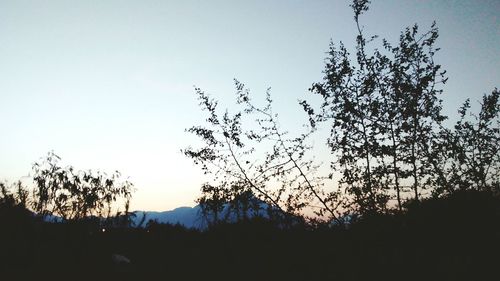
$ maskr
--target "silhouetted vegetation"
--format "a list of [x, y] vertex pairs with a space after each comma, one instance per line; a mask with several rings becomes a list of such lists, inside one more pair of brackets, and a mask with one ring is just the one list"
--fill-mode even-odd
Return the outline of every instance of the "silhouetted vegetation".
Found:
[[[202, 110], [207, 113], [206, 123], [186, 130], [202, 138], [203, 146], [183, 149], [184, 154], [198, 164], [211, 180], [203, 185], [198, 202], [207, 227], [200, 230], [143, 219], [138, 225], [133, 225], [129, 208], [133, 185], [116, 172], [110, 176], [100, 172], [76, 171], [72, 166], [60, 167], [58, 156], [52, 153], [33, 166], [34, 185], [0, 183], [0, 278], [26, 279], [194, 280], [498, 280], [497, 265], [500, 248], [500, 92], [496, 89], [484, 95], [478, 113], [471, 113], [471, 101], [467, 100], [458, 110], [459, 118], [451, 129], [446, 127], [442, 107], [440, 85], [446, 82], [445, 72], [434, 60], [438, 30], [434, 22], [428, 32], [421, 33], [417, 25], [404, 29], [396, 45], [382, 39], [381, 49], [373, 47], [378, 37], [365, 35], [361, 23], [362, 14], [368, 11], [369, 0], [354, 0], [351, 5], [358, 32], [354, 56], [341, 44], [331, 44], [326, 61], [323, 81], [312, 84], [310, 99], [299, 101], [298, 108], [306, 111], [304, 131], [294, 134], [281, 127], [269, 90], [263, 105], [256, 104], [245, 85], [236, 80], [236, 111], [220, 110], [218, 102], [197, 87], [196, 92]], [[329, 133], [324, 141], [331, 155], [321, 155], [328, 161], [326, 169], [315, 158], [311, 139], [318, 136], [319, 128], [326, 128]]]
[[[19, 215], [26, 220], [5, 220], [5, 210], [2, 206], [2, 222], [0, 262], [3, 276], [13, 275], [19, 279], [58, 278], [64, 277], [121, 280], [151, 279], [214, 280], [420, 280], [492, 280], [487, 276], [497, 276], [495, 271], [496, 257], [500, 247], [500, 203], [498, 198], [486, 192], [476, 191], [459, 191], [445, 198], [422, 199], [419, 204], [408, 203], [404, 214], [377, 214], [361, 217], [348, 226], [314, 226], [303, 224], [287, 228], [277, 227], [273, 221], [262, 218], [253, 218], [230, 224], [218, 224], [203, 232], [187, 229], [179, 225], [158, 224], [152, 221], [144, 228], [116, 227], [91, 230], [81, 221], [77, 223], [54, 223], [39, 221], [34, 217]], [[126, 257], [131, 263], [116, 263], [113, 259], [114, 254]]]
[[124, 212], [127, 214], [133, 185], [128, 181], [119, 182], [120, 178], [120, 174], [118, 171], [109, 177], [105, 173], [89, 171], [77, 171], [71, 166], [64, 168], [57, 163], [61, 159], [51, 151], [41, 163], [37, 162], [33, 165], [35, 188], [33, 191], [33, 207], [37, 214], [43, 216], [52, 215], [58, 216], [64, 220], [77, 220], [92, 216], [101, 217], [110, 217], [115, 214], [119, 215], [121, 211], [112, 209], [120, 206], [112, 206], [116, 202], [122, 200], [124, 205]]
[[[484, 96], [479, 113], [471, 114], [469, 100], [458, 110], [460, 117], [453, 129], [443, 125], [447, 117], [442, 114], [441, 87], [447, 81], [446, 72], [433, 59], [439, 49], [435, 45], [439, 34], [434, 22], [429, 31], [421, 33], [417, 24], [402, 31], [397, 45], [382, 39], [382, 49], [372, 46], [379, 37], [364, 35], [361, 23], [362, 14], [368, 10], [369, 1], [356, 0], [351, 3], [358, 32], [354, 56], [341, 44], [331, 44], [326, 61], [323, 81], [313, 84], [309, 91], [314, 95], [309, 99], [298, 102], [309, 118], [304, 131], [294, 136], [280, 126], [279, 117], [273, 110], [273, 103], [269, 90], [263, 106], [257, 106], [250, 96], [250, 91], [240, 82], [235, 80], [237, 105], [230, 108], [237, 111], [231, 115], [228, 109], [220, 111], [218, 102], [200, 89], [196, 89], [201, 109], [209, 114], [205, 124], [186, 130], [202, 138], [204, 145], [198, 148], [189, 147], [184, 150], [185, 155], [201, 166], [205, 173], [212, 176], [212, 180], [204, 185], [199, 202], [217, 218], [222, 207], [235, 200], [244, 201], [245, 197], [240, 195], [250, 192], [279, 213], [302, 217], [310, 223], [343, 224], [345, 218], [402, 212], [407, 202], [419, 202], [424, 198], [440, 197], [450, 195], [457, 191], [472, 190], [487, 191], [497, 195], [499, 191], [499, 176], [500, 106], [498, 89]], [[319, 139], [318, 128], [326, 129], [330, 132], [325, 141], [331, 156], [320, 155], [330, 163], [328, 168], [322, 166], [314, 156], [315, 151], [311, 144], [311, 138]]]

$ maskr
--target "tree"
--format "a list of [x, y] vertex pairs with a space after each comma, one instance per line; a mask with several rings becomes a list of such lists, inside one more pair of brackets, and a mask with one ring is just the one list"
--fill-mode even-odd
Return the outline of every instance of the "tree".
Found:
[[[469, 100], [459, 111], [461, 117], [453, 130], [445, 128], [443, 124], [447, 117], [442, 114], [441, 86], [447, 82], [446, 71], [433, 60], [437, 52], [438, 27], [433, 22], [428, 32], [420, 32], [417, 24], [402, 30], [397, 43], [392, 44], [383, 38], [380, 49], [372, 46], [379, 36], [365, 36], [360, 18], [369, 8], [370, 0], [353, 0], [351, 5], [357, 30], [356, 47], [353, 56], [341, 41], [338, 45], [331, 43], [325, 65], [323, 81], [312, 84], [310, 92], [321, 99], [319, 103], [310, 99], [298, 101], [310, 120], [305, 132], [294, 138], [279, 126], [278, 116], [272, 110], [272, 101], [268, 91], [265, 106], [256, 106], [244, 85], [236, 81], [236, 104], [242, 108], [233, 115], [218, 112], [218, 103], [198, 88], [196, 90], [202, 109], [208, 112], [207, 125], [187, 129], [205, 141], [200, 149], [189, 147], [183, 151], [208, 174], [213, 175], [213, 183], [204, 185], [201, 201], [216, 213], [246, 192], [251, 192], [281, 212], [299, 215], [307, 208], [317, 208], [316, 215], [326, 221], [337, 220], [348, 212], [364, 215], [392, 212], [394, 206], [402, 213], [405, 201], [418, 201], [432, 194], [448, 194], [461, 189], [470, 189], [499, 192], [500, 157], [497, 146], [500, 139], [498, 89], [483, 98], [479, 115], [472, 115], [474, 121], [467, 120]], [[318, 176], [318, 169], [309, 140], [325, 124], [330, 130], [326, 143], [331, 153], [329, 177]], [[339, 188], [331, 187], [326, 180], [338, 177]], [[245, 123], [246, 118], [256, 116], [253, 123]]]
[[445, 71], [440, 71], [441, 66], [434, 63], [433, 57], [438, 49], [433, 46], [438, 36], [438, 30], [433, 23], [430, 31], [418, 37], [418, 26], [414, 25], [412, 29], [408, 28], [401, 36], [399, 46], [392, 48], [388, 45], [385, 47], [390, 49], [396, 58], [390, 67], [393, 72], [390, 90], [396, 96], [392, 100], [400, 103], [400, 107], [395, 110], [401, 110], [399, 130], [402, 158], [402, 162], [408, 166], [410, 176], [413, 180], [412, 188], [414, 193], [414, 199], [419, 201], [419, 188], [425, 188], [425, 179], [430, 175], [430, 159], [427, 159], [433, 134], [445, 118], [441, 113], [441, 101], [438, 97], [443, 91], [436, 88], [437, 84], [446, 83]]
[[0, 182], [0, 223], [11, 226], [28, 222], [32, 217], [32, 213], [28, 210], [29, 200], [29, 192], [26, 186], [24, 186], [20, 180], [14, 184], [9, 186], [6, 183]]
[[21, 181], [17, 181], [17, 182], [9, 187], [4, 183], [0, 182], [0, 203], [5, 205], [12, 206], [18, 206], [22, 208], [28, 208], [30, 203], [29, 194], [29, 190]]
[[438, 134], [433, 143], [434, 161], [433, 165], [435, 174], [432, 181], [436, 187], [434, 195], [446, 195], [461, 190], [470, 190], [483, 191], [498, 194], [500, 190], [500, 151], [498, 145], [500, 141], [500, 94], [498, 89], [494, 89], [491, 94], [484, 95], [480, 103], [480, 110], [478, 114], [470, 113], [470, 99], [467, 99], [458, 111], [460, 119], [456, 123], [453, 129], [443, 128]]
[[[199, 200], [217, 215], [225, 203], [236, 202], [233, 206], [250, 206], [247, 194], [252, 194], [268, 204], [269, 217], [276, 219], [289, 219], [302, 214], [301, 210], [316, 205], [315, 213], [321, 217], [326, 217], [327, 221], [338, 218], [337, 207], [337, 193], [323, 191], [321, 177], [314, 176], [317, 168], [313, 161], [305, 157], [311, 148], [307, 141], [312, 131], [308, 131], [293, 139], [280, 127], [277, 114], [273, 112], [272, 101], [269, 90], [266, 95], [266, 104], [262, 107], [256, 106], [250, 99], [249, 91], [240, 81], [235, 80], [236, 92], [236, 103], [241, 109], [232, 115], [226, 110], [221, 116], [218, 111], [218, 103], [198, 88], [196, 90], [201, 108], [208, 113], [207, 124], [203, 126], [195, 126], [186, 130], [201, 138], [205, 144], [200, 148], [189, 147], [183, 150], [186, 156], [193, 159], [194, 163], [201, 165], [204, 172], [212, 176], [213, 184], [205, 184], [202, 189], [203, 195]], [[244, 121], [252, 125], [243, 126]]]
[[409, 178], [413, 179], [412, 187], [415, 199], [419, 200], [419, 188], [424, 188], [424, 178], [429, 176], [429, 166], [428, 156], [432, 133], [445, 118], [441, 114], [441, 100], [437, 99], [441, 91], [436, 88], [437, 84], [446, 82], [445, 73], [433, 60], [436, 50], [434, 44], [438, 36], [438, 31], [434, 23], [429, 32], [419, 35], [417, 24], [402, 32], [397, 47], [393, 47], [389, 42], [383, 40], [384, 53], [375, 48], [372, 54], [368, 54], [368, 45], [378, 37], [366, 38], [360, 25], [360, 15], [368, 10], [369, 1], [354, 0], [351, 6], [354, 12], [354, 19], [358, 30], [355, 60], [351, 60], [350, 54], [341, 42], [338, 48], [332, 43], [326, 63], [323, 82], [312, 84], [311, 93], [320, 95], [323, 101], [318, 108], [314, 108], [306, 101], [301, 102], [304, 108], [310, 114], [311, 125], [321, 122], [329, 122], [331, 135], [327, 142], [334, 157], [331, 168], [341, 171], [341, 184], [346, 187], [346, 192], [353, 196], [355, 204], [361, 213], [379, 212], [385, 210], [392, 190], [395, 190], [398, 209], [402, 209], [402, 186]]
[[120, 215], [118, 203], [123, 203], [124, 213], [127, 214], [132, 192], [133, 184], [127, 180], [121, 182], [121, 175], [117, 171], [110, 176], [102, 172], [84, 171], [77, 171], [71, 166], [64, 168], [59, 165], [60, 157], [50, 151], [43, 161], [34, 163], [33, 167], [35, 187], [33, 191], [33, 206], [35, 211], [41, 216], [52, 215], [58, 216], [65, 220], [76, 220], [85, 218], [90, 216], [105, 217], [110, 217], [115, 214]]

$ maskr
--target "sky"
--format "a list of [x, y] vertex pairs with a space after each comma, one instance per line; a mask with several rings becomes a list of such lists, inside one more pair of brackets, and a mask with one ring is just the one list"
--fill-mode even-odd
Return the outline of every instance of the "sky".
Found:
[[[52, 150], [62, 158], [62, 163], [71, 165], [78, 169], [97, 169], [110, 172], [118, 170], [135, 184], [136, 189], [131, 208], [141, 210], [167, 210], [182, 206], [193, 206], [201, 185], [206, 179], [199, 168], [181, 153], [181, 149], [197, 140], [184, 129], [203, 122], [205, 116], [200, 112], [193, 87], [198, 86], [221, 101], [221, 105], [230, 106], [234, 92], [233, 77], [245, 83], [255, 98], [264, 97], [265, 90], [270, 87], [284, 126], [293, 131], [307, 121], [296, 101], [312, 97], [308, 90], [312, 83], [321, 81], [328, 43], [343, 41], [348, 49], [353, 50], [356, 31], [348, 1], [302, 0], [247, 1], [233, 0], [196, 1], [192, 0], [170, 1], [91, 0], [87, 1], [0, 0], [0, 179], [11, 182], [29, 176], [32, 164]], [[446, 70], [449, 77], [442, 96], [445, 114], [452, 120], [459, 105], [468, 97], [474, 103], [500, 85], [500, 0], [373, 0], [370, 10], [360, 19], [366, 34], [375, 34], [394, 42], [405, 27], [417, 22], [422, 30], [427, 30], [435, 19], [441, 32], [436, 45], [441, 48], [435, 59]]]

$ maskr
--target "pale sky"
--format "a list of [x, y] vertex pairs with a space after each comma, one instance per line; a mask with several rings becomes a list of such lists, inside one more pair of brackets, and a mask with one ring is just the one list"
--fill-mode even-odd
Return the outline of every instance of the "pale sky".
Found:
[[[137, 188], [131, 209], [152, 210], [166, 210], [181, 206], [193, 206], [204, 178], [199, 168], [181, 154], [180, 149], [195, 141], [184, 129], [202, 122], [204, 117], [198, 108], [193, 86], [199, 86], [223, 102], [230, 102], [233, 94], [233, 77], [248, 85], [255, 97], [263, 97], [266, 88], [271, 87], [284, 126], [292, 132], [297, 124], [307, 121], [296, 101], [312, 96], [307, 90], [311, 84], [322, 79], [323, 63], [330, 40], [344, 42], [352, 51], [356, 31], [348, 1], [277, 0], [175, 1], [108, 1], [104, 0], [84, 1], [0, 0], [0, 180], [14, 181], [30, 174], [32, 164], [52, 149], [67, 163], [78, 169], [98, 169], [110, 172], [118, 170], [130, 178]], [[435, 61], [448, 70], [449, 82], [444, 88], [444, 113], [453, 118], [460, 103], [469, 97], [474, 101], [500, 85], [500, 0], [373, 0], [370, 11], [361, 19], [367, 34], [377, 34], [394, 42], [405, 27], [417, 22], [424, 32], [435, 19], [441, 32], [437, 45], [442, 49]]]

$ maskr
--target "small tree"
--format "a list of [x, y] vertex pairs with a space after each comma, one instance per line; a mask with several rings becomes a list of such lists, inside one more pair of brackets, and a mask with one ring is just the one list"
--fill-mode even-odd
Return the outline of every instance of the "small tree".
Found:
[[220, 221], [222, 221], [221, 216], [225, 206], [229, 201], [228, 196], [226, 188], [212, 185], [206, 183], [201, 187], [202, 195], [197, 200], [201, 207], [201, 214], [204, 220], [209, 227], [216, 224]]
[[[28, 208], [29, 201], [28, 190], [22, 183], [21, 180], [11, 185], [1, 182], [0, 183], [0, 223], [4, 228], [0, 234], [0, 242], [4, 242], [3, 246], [12, 243], [12, 238], [27, 232], [33, 220], [33, 214]], [[15, 235], [14, 237], [10, 237], [5, 240], [3, 238], [7, 237], [10, 235]]]
[[18, 181], [14, 184], [9, 187], [6, 183], [0, 182], [0, 203], [9, 206], [15, 206], [26, 209], [30, 205], [29, 192], [28, 188], [20, 181]]
[[51, 151], [43, 161], [37, 162], [33, 165], [35, 188], [33, 192], [33, 206], [36, 212], [41, 216], [52, 215], [58, 216], [65, 220], [76, 220], [85, 218], [89, 216], [105, 217], [109, 217], [115, 214], [119, 214], [119, 207], [116, 203], [123, 203], [125, 208], [124, 212], [128, 215], [128, 208], [133, 186], [128, 180], [120, 181], [120, 173], [116, 172], [109, 176], [104, 173], [90, 171], [77, 171], [71, 166], [64, 168], [59, 165], [60, 157]]

